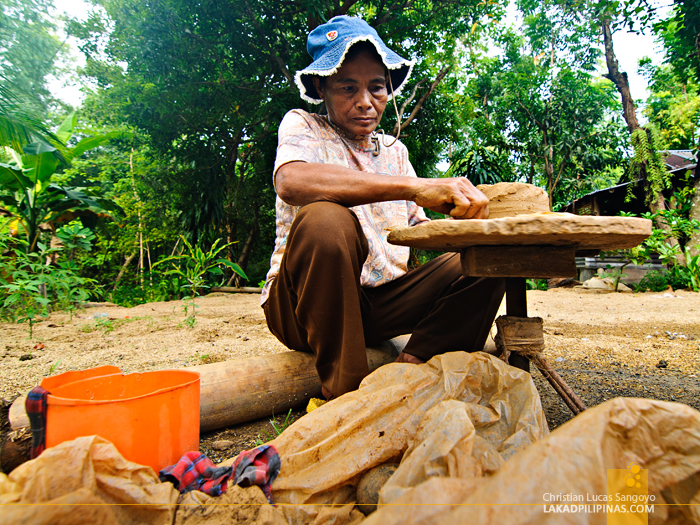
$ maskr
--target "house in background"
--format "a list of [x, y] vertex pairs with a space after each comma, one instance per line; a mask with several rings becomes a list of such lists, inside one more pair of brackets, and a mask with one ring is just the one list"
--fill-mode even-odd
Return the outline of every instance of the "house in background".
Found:
[[[641, 186], [637, 185], [633, 190], [634, 198], [626, 202], [627, 194], [631, 183], [628, 182], [593, 192], [572, 202], [560, 211], [581, 215], [618, 216], [621, 212], [633, 213], [638, 215], [649, 210], [644, 203], [644, 198]], [[690, 150], [669, 150], [664, 157], [667, 169], [671, 175], [672, 187], [664, 192], [665, 198], [670, 199], [674, 191], [685, 184], [686, 173], [691, 169], [693, 178], [697, 175], [697, 159]], [[595, 275], [599, 268], [605, 269], [609, 266], [613, 268], [622, 266], [625, 260], [623, 255], [603, 257], [598, 256], [592, 257], [576, 257], [576, 263], [580, 280], [586, 280]], [[650, 270], [661, 270], [665, 267], [656, 256], [642, 266], [628, 265], [624, 271], [628, 276], [622, 279], [626, 282], [638, 282]]]

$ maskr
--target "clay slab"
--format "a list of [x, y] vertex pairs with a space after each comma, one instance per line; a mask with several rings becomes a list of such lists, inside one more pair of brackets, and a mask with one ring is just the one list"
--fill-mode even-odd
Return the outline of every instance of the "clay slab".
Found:
[[436, 220], [414, 226], [394, 229], [388, 235], [388, 241], [393, 244], [432, 250], [457, 251], [470, 246], [497, 245], [537, 245], [572, 246], [577, 250], [614, 250], [634, 247], [651, 235], [652, 227], [651, 221], [646, 219], [625, 217], [579, 216], [575, 214], [546, 212], [493, 219], [454, 220], [450, 219]]

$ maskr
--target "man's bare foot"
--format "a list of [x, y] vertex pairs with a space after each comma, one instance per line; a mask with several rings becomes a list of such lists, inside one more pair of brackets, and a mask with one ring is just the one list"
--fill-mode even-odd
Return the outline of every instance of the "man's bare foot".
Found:
[[424, 364], [425, 362], [418, 358], [410, 354], [404, 353], [406, 352], [401, 352], [394, 362], [399, 363]]

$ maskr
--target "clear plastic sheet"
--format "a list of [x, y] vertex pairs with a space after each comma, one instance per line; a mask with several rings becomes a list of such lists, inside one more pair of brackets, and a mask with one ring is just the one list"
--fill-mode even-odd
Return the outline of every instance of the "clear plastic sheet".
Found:
[[152, 468], [126, 461], [111, 443], [97, 436], [78, 438], [45, 450], [38, 458], [20, 465], [8, 477], [0, 473], [0, 503], [12, 503], [3, 507], [0, 513], [0, 524], [30, 523], [35, 524], [64, 524], [105, 523], [170, 525], [173, 520], [178, 494], [171, 483], [160, 483]]
[[[272, 489], [276, 507], [268, 505], [259, 487], [230, 487], [225, 495], [215, 499], [196, 491], [180, 497], [170, 483], [159, 483], [152, 469], [125, 461], [111, 444], [94, 436], [63, 443], [0, 478], [0, 504], [0, 524], [21, 523], [70, 525], [79, 523], [196, 525], [202, 523], [248, 523], [257, 525], [306, 524], [363, 525], [494, 524], [608, 524], [607, 512], [547, 512], [547, 498], [579, 496], [585, 505], [589, 498], [609, 493], [610, 469], [623, 470], [637, 464], [648, 479], [645, 489], [655, 509], [648, 514], [648, 524], [700, 524], [700, 412], [680, 404], [641, 399], [615, 399], [587, 410], [549, 435], [537, 392], [530, 376], [485, 353], [452, 353], [435, 357], [425, 365], [389, 364], [368, 376], [357, 391], [342, 396], [301, 418], [274, 441], [282, 459], [282, 470]], [[365, 472], [380, 464], [400, 461], [400, 465], [381, 490], [378, 510], [366, 518], [354, 507], [356, 487]]]
[[[651, 400], [619, 398], [591, 408], [549, 435], [532, 377], [486, 354], [452, 353], [438, 356], [425, 365], [392, 364], [381, 368], [366, 378], [359, 390], [338, 398], [301, 419], [274, 441], [282, 458], [282, 471], [272, 490], [275, 502], [297, 504], [280, 506], [290, 525], [324, 523], [378, 525], [467, 523], [471, 525], [553, 523], [605, 524], [609, 523], [606, 511], [579, 508], [608, 492], [608, 469], [624, 470], [636, 464], [648, 474], [647, 493], [655, 509], [648, 514], [648, 523], [700, 524], [700, 412], [684, 405]], [[376, 465], [400, 460], [400, 466], [380, 492], [379, 509], [366, 519], [353, 507], [356, 487], [363, 474]], [[576, 512], [547, 512], [547, 499], [563, 498], [560, 505], [572, 497], [578, 497]]]
[[[685, 405], [642, 399], [617, 398], [588, 410], [509, 460], [492, 476], [461, 479], [447, 478], [432, 478], [402, 493], [395, 499], [385, 498], [386, 506], [382, 506], [365, 521], [363, 525], [442, 524], [468, 523], [472, 525], [484, 525], [496, 523], [521, 524], [572, 524], [647, 523], [622, 516], [621, 521], [609, 521], [607, 512], [590, 508], [599, 502], [590, 501], [601, 496], [613, 497], [610, 503], [617, 504], [617, 497], [608, 492], [607, 469], [627, 470], [633, 463], [648, 471], [648, 502], [654, 508], [646, 517], [649, 524], [700, 524], [700, 413]], [[552, 512], [552, 500], [558, 497], [565, 498], [556, 504], [561, 510], [568, 504], [569, 512]], [[582, 498], [575, 503], [577, 510], [571, 512], [572, 496]]]
[[512, 367], [485, 353], [454, 352], [434, 357], [426, 365], [392, 364], [380, 368], [365, 379], [359, 389], [330, 402], [300, 419], [274, 441], [282, 459], [282, 470], [273, 487], [273, 498], [276, 503], [305, 504], [280, 507], [291, 524], [324, 523], [336, 508], [335, 523], [352, 523], [363, 518], [357, 510], [347, 514], [347, 509], [312, 504], [344, 504], [351, 507], [355, 500], [355, 489], [362, 474], [378, 465], [403, 458], [401, 465], [381, 493], [393, 499], [432, 476], [478, 476], [495, 471], [504, 460], [548, 434], [547, 425], [536, 389], [529, 374]]

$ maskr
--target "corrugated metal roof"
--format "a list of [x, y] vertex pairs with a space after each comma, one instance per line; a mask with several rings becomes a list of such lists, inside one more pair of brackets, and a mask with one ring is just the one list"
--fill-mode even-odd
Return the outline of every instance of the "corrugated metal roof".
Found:
[[672, 172], [683, 169], [693, 169], [697, 164], [697, 160], [691, 150], [668, 150], [664, 156], [664, 161], [669, 171]]

